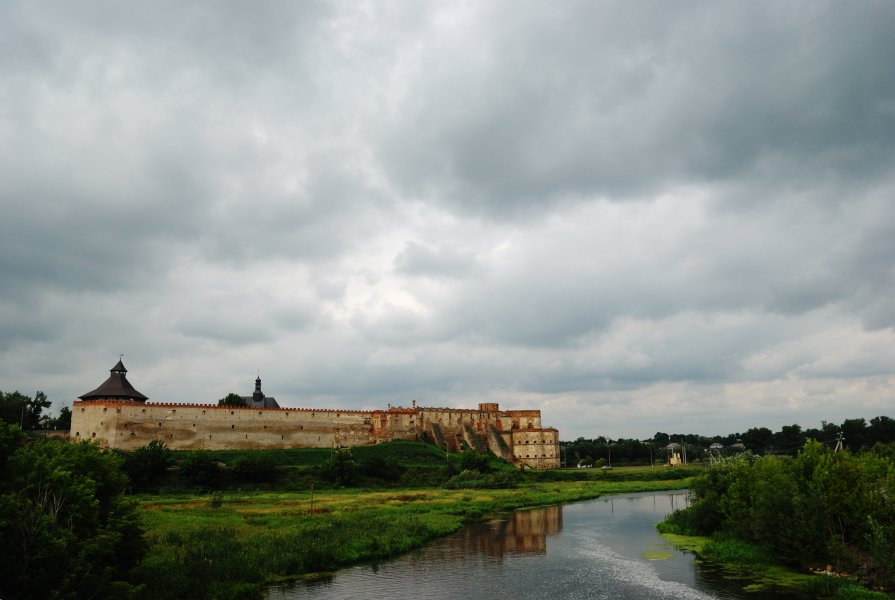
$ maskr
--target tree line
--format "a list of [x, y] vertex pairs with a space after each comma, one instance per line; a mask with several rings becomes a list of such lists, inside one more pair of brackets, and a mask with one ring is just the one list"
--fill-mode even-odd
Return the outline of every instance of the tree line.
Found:
[[52, 405], [43, 391], [37, 391], [33, 398], [17, 391], [11, 392], [4, 392], [0, 389], [0, 420], [9, 424], [16, 425], [23, 430], [70, 430], [71, 418], [71, 409], [67, 406], [62, 406], [57, 417], [51, 417], [42, 412]]
[[715, 443], [723, 445], [722, 454], [729, 455], [746, 450], [761, 455], [795, 455], [807, 440], [815, 440], [833, 448], [841, 437], [844, 447], [854, 452], [871, 448], [875, 445], [895, 442], [895, 419], [885, 416], [877, 416], [868, 421], [863, 418], [846, 419], [839, 425], [823, 421], [820, 428], [803, 428], [797, 424], [787, 425], [775, 432], [766, 427], [753, 427], [743, 432], [711, 437], [694, 434], [689, 434], [657, 432], [651, 439], [645, 440], [606, 437], [602, 436], [592, 439], [581, 437], [573, 441], [560, 441], [562, 463], [567, 467], [582, 466], [603, 466], [610, 462], [614, 464], [660, 464], [668, 460], [668, 444], [677, 443], [685, 451], [690, 462], [708, 459], [710, 446]]

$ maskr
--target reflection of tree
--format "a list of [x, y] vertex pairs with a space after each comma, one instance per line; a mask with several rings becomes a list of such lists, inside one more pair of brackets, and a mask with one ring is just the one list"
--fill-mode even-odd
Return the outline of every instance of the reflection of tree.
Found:
[[465, 528], [458, 534], [450, 539], [450, 546], [454, 549], [461, 548], [468, 552], [473, 552], [495, 556], [524, 553], [546, 554], [546, 537], [562, 531], [562, 506], [553, 506], [518, 512], [489, 522], [472, 525]]

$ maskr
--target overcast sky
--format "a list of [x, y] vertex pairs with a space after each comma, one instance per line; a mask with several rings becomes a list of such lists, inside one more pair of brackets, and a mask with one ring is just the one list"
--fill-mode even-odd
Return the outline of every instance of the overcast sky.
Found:
[[472, 407], [485, 400], [509, 408], [537, 408], [562, 437], [650, 437], [656, 432], [727, 433], [895, 413], [895, 2], [749, 2], [414, 2], [400, 2], [2, 2], [0, 13], [0, 390], [45, 391], [56, 408], [101, 384], [122, 352], [133, 385], [153, 401], [210, 403], [232, 392], [248, 395], [259, 371], [265, 392], [285, 406], [366, 409], [397, 405]]

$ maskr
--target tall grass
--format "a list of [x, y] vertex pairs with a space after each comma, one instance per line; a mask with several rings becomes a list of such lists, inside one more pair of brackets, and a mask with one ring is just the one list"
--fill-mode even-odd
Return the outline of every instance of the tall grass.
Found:
[[382, 559], [400, 554], [460, 528], [464, 522], [499, 512], [592, 498], [608, 493], [647, 491], [684, 487], [687, 482], [609, 482], [588, 481], [557, 484], [528, 483], [514, 489], [417, 489], [365, 491], [349, 489], [310, 493], [224, 493], [216, 509], [210, 495], [177, 494], [141, 497], [151, 550], [135, 575], [144, 585], [143, 598], [256, 598], [267, 583], [308, 573], [323, 572], [362, 561]]

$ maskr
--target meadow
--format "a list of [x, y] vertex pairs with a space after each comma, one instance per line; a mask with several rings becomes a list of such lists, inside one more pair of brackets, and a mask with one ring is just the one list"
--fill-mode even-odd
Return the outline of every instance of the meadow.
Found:
[[137, 496], [146, 529], [150, 550], [135, 574], [143, 586], [141, 595], [146, 598], [259, 598], [264, 586], [284, 580], [311, 577], [358, 562], [384, 560], [422, 545], [428, 541], [458, 530], [465, 523], [501, 512], [595, 498], [601, 495], [686, 488], [689, 478], [668, 478], [668, 469], [646, 467], [606, 472], [557, 472], [549, 476], [550, 481], [537, 481], [544, 474], [525, 474], [515, 479], [512, 487], [497, 489], [450, 489], [443, 487], [413, 487], [378, 489], [350, 488], [275, 492], [234, 490], [200, 492], [176, 492]]

